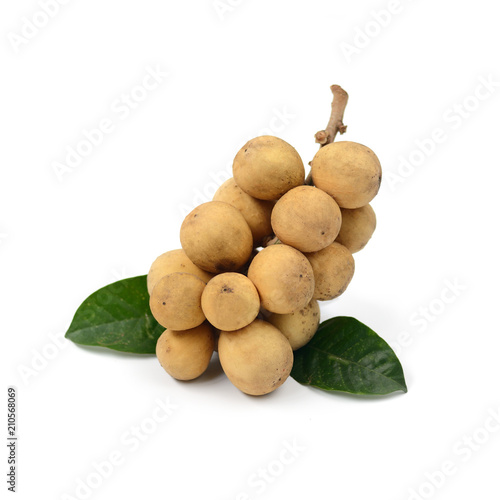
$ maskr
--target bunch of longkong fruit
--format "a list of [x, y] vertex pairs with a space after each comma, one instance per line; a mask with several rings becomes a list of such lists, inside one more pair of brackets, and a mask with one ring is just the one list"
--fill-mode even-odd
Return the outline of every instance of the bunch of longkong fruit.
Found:
[[345, 291], [354, 274], [353, 253], [363, 249], [376, 227], [375, 213], [369, 203], [378, 192], [381, 180], [381, 164], [371, 149], [356, 142], [332, 142], [322, 145], [311, 163], [311, 174], [306, 181], [304, 165], [296, 150], [286, 142], [274, 136], [261, 136], [248, 141], [236, 155], [233, 165], [233, 177], [220, 186], [212, 201], [200, 205], [187, 215], [180, 229], [181, 249], [165, 252], [154, 261], [148, 275], [148, 288], [152, 315], [166, 329], [157, 342], [156, 353], [163, 368], [173, 377], [180, 380], [193, 380], [207, 369], [213, 353], [217, 349], [222, 368], [231, 382], [247, 395], [264, 395], [284, 384], [293, 367], [293, 351], [305, 345], [314, 336], [320, 321], [319, 301], [333, 300]]

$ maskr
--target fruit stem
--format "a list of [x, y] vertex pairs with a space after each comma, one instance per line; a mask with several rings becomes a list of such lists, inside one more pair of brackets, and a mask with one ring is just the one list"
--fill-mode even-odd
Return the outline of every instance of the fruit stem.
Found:
[[281, 244], [281, 242], [278, 237], [273, 234], [265, 239], [263, 243], [263, 247], [272, 246], [272, 245]]
[[334, 97], [333, 96], [331, 115], [328, 123], [326, 129], [320, 131], [315, 134], [315, 140], [322, 147], [333, 142], [334, 142], [337, 133], [342, 134], [346, 132], [347, 127], [343, 122], [343, 116], [348, 100], [348, 93], [338, 85], [333, 85], [330, 87]]
[[[333, 99], [331, 107], [331, 113], [329, 121], [325, 129], [320, 131], [315, 134], [315, 141], [320, 144], [320, 148], [334, 142], [337, 133], [344, 134], [348, 128], [343, 122], [343, 118], [348, 99], [348, 93], [338, 85], [332, 85], [330, 88], [333, 95]], [[305, 181], [305, 185], [313, 185], [311, 171]]]

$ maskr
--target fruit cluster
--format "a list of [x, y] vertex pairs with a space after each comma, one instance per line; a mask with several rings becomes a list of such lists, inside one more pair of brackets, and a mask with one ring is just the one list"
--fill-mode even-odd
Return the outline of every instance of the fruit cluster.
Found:
[[362, 249], [371, 237], [376, 225], [375, 213], [369, 203], [378, 192], [381, 179], [381, 163], [370, 148], [354, 142], [333, 142], [320, 148], [311, 163], [311, 181], [305, 179], [304, 165], [297, 151], [285, 141], [272, 136], [261, 136], [247, 142], [236, 155], [233, 165], [233, 176], [218, 189], [212, 201], [200, 205], [187, 215], [180, 229], [181, 249], [164, 253], [154, 261], [148, 275], [151, 313], [166, 330], [158, 340], [156, 354], [163, 368], [177, 380], [191, 380], [201, 375], [207, 368], [214, 350], [218, 350], [221, 366], [231, 382], [244, 393], [258, 395], [269, 393], [281, 385], [289, 375], [293, 364], [293, 351], [305, 345], [317, 330], [320, 319], [319, 301], [335, 299], [345, 291], [354, 274], [354, 253]]

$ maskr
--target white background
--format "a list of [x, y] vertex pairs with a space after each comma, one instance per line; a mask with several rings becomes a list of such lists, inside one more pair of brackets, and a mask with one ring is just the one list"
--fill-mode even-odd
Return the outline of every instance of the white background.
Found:
[[[18, 499], [84, 498], [81, 481], [93, 484], [87, 498], [207, 499], [212, 500], [333, 498], [381, 500], [499, 498], [500, 428], [491, 415], [500, 411], [498, 222], [500, 85], [498, 13], [494, 2], [416, 1], [294, 1], [222, 0], [217, 10], [211, 0], [173, 1], [74, 0], [65, 3], [42, 28], [25, 27], [30, 20], [45, 23], [36, 0], [1, 2], [0, 17], [1, 46], [0, 249], [2, 386], [16, 385], [19, 393]], [[133, 356], [78, 346], [56, 338], [66, 330], [78, 305], [93, 291], [117, 279], [146, 273], [155, 256], [179, 246], [178, 231], [186, 209], [206, 200], [223, 179], [237, 150], [250, 138], [269, 131], [294, 145], [306, 164], [318, 149], [312, 136], [328, 122], [332, 83], [340, 84], [351, 94], [345, 118], [349, 130], [343, 138], [364, 143], [374, 149], [383, 164], [384, 184], [373, 205], [378, 217], [378, 230], [364, 251], [355, 255], [357, 272], [345, 295], [322, 308], [322, 318], [351, 314], [372, 327], [396, 349], [404, 366], [409, 393], [374, 399], [331, 394], [301, 386], [291, 379], [271, 396], [248, 398], [233, 387], [214, 363], [200, 380], [185, 384], [170, 379], [153, 356]], [[80, 164], [58, 176], [53, 168], [105, 118], [114, 127]], [[154, 90], [137, 91], [149, 68], [168, 73]], [[122, 460], [101, 482], [93, 466], [120, 453]], [[157, 424], [159, 398], [177, 406], [167, 420]], [[119, 100], [132, 92], [143, 101], [124, 108]], [[143, 426], [143, 442], [130, 440], [134, 428]], [[441, 129], [441, 143], [430, 145], [435, 129]], [[298, 448], [295, 456], [284, 452], [285, 442]], [[418, 152], [417, 140], [426, 143], [427, 155]], [[489, 92], [480, 81], [491, 81]]]

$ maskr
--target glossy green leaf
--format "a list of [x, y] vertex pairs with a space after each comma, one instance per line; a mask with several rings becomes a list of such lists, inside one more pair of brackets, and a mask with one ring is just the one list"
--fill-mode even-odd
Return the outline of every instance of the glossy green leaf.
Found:
[[106, 347], [114, 350], [133, 353], [154, 354], [157, 340], [166, 328], [158, 324], [150, 312], [146, 276], [139, 276], [118, 281], [102, 288], [90, 295], [79, 307], [65, 336], [77, 344]]
[[322, 323], [314, 336], [309, 343], [294, 353], [294, 363], [291, 376], [301, 384], [310, 385], [328, 391], [338, 391], [361, 395], [383, 395], [398, 391], [407, 392], [402, 366], [396, 355], [389, 345], [371, 329], [354, 318], [348, 317], [336, 317]]

